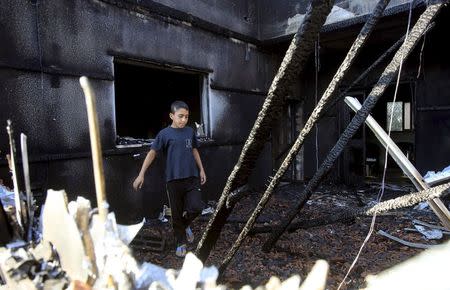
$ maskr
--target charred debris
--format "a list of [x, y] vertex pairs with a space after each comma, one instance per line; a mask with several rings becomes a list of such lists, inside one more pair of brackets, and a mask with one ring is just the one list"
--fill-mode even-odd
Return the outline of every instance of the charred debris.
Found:
[[[446, 238], [450, 233], [450, 210], [445, 198], [450, 191], [450, 166], [437, 173], [421, 174], [403, 146], [397, 143], [390, 133], [399, 121], [395, 119], [396, 96], [400, 83], [400, 77], [408, 58], [440, 21], [439, 15], [447, 6], [447, 1], [407, 1], [409, 14], [406, 32], [397, 39], [351, 82], [344, 82], [361, 51], [373, 35], [391, 1], [379, 0], [364, 20], [364, 24], [319, 96], [316, 86], [316, 100], [302, 127], [297, 130], [279, 156], [277, 167], [259, 192], [250, 187], [250, 179], [276, 125], [283, 117], [288, 95], [314, 59], [315, 77], [318, 81], [318, 36], [326, 25], [327, 18], [341, 8], [334, 1], [312, 0], [305, 11], [266, 94], [256, 90], [251, 93], [265, 96], [234, 165], [222, 184], [222, 192], [200, 218], [202, 234], [195, 249], [186, 256], [180, 267], [174, 269], [137, 257], [144, 253], [167, 253], [173, 242], [168, 236], [167, 218], [171, 210], [165, 206], [159, 218], [128, 225], [119, 224], [109, 202], [105, 175], [101, 128], [97, 100], [91, 80], [84, 76], [78, 79], [85, 98], [92, 162], [96, 198], [79, 196], [71, 201], [65, 190], [46, 190], [44, 203], [37, 203], [31, 186], [27, 136], [20, 134], [20, 159], [16, 151], [14, 122], [7, 120], [7, 128], [9, 151], [6, 157], [13, 188], [0, 183], [0, 242], [0, 265], [1, 289], [229, 289], [325, 289], [342, 287], [368, 289], [448, 289], [449, 285], [445, 278], [450, 258], [450, 243]], [[252, 281], [243, 281], [237, 286], [228, 284], [226, 272], [242, 250], [263, 252], [269, 258], [271, 252], [278, 251], [277, 244], [283, 236], [288, 238], [301, 231], [337, 224], [361, 222], [370, 220], [370, 227], [353, 261], [339, 283], [330, 283], [330, 260], [318, 259], [302, 278], [293, 272], [283, 272], [258, 286]], [[336, 166], [362, 127], [369, 131], [374, 140], [383, 150], [385, 164], [381, 183], [376, 184], [379, 194], [369, 197], [356, 189], [359, 206], [340, 206], [338, 199], [328, 199], [328, 205], [339, 207], [338, 211], [323, 210], [319, 216], [302, 214], [307, 206], [316, 203], [325, 178]], [[283, 180], [296, 164], [299, 154], [305, 145], [308, 136], [317, 131], [317, 125], [339, 103], [350, 117], [339, 132], [337, 140], [319, 160], [317, 151], [317, 162], [314, 173], [298, 187], [278, 218], [265, 216], [266, 207], [276, 192], [287, 184]], [[408, 241], [391, 232], [380, 229], [375, 233], [385, 241], [394, 242], [408, 248], [425, 249], [419, 255], [374, 275], [362, 275], [363, 283], [352, 284], [346, 280], [358, 262], [360, 255], [375, 229], [377, 216], [410, 218], [414, 227], [403, 230], [423, 236], [422, 241]], [[374, 107], [393, 83], [395, 88], [393, 101], [387, 102], [390, 111], [384, 127]], [[221, 242], [228, 224], [236, 224], [232, 239], [212, 266], [206, 266], [209, 258]], [[389, 160], [395, 164], [408, 184], [407, 188], [385, 182]], [[358, 99], [350, 92], [374, 75], [378, 75], [367, 94]], [[148, 139], [116, 136], [120, 146], [147, 146]], [[431, 210], [427, 213], [434, 218], [434, 223], [414, 219], [408, 212], [427, 207]], [[212, 144], [209, 125], [195, 123], [199, 137], [207, 144]], [[191, 15], [190, 21], [210, 32], [224, 35], [218, 26], [210, 26]], [[232, 215], [248, 197], [254, 198], [244, 217]], [[168, 12], [157, 5], [152, 5], [151, 17]], [[265, 241], [249, 247], [249, 240], [257, 234]], [[131, 10], [137, 8], [131, 1], [124, 1], [125, 8]], [[371, 170], [370, 158], [364, 155], [367, 173]], [[382, 195], [386, 189], [397, 193], [386, 198]], [[114, 1], [97, 1], [103, 5], [119, 5]], [[412, 20], [412, 11], [421, 6], [420, 13]], [[18, 176], [23, 177], [24, 189], [20, 190]], [[224, 90], [220, 85], [211, 83], [210, 88]], [[246, 41], [261, 45], [258, 40], [245, 38]], [[202, 70], [197, 67], [190, 67], [190, 72]], [[417, 274], [424, 279], [410, 279]], [[232, 93], [243, 93], [238, 89], [234, 89]], [[402, 111], [409, 107], [401, 103]], [[141, 154], [132, 151], [136, 159]], [[187, 15], [177, 14], [181, 20]], [[192, 80], [202, 82], [195, 75]]]

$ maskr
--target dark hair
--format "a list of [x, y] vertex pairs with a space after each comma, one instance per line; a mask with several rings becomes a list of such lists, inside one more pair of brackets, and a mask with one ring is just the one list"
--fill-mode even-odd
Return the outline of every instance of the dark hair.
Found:
[[185, 102], [181, 101], [174, 101], [171, 105], [170, 107], [171, 111], [171, 113], [175, 113], [177, 110], [182, 108], [187, 110], [188, 111], [189, 111], [189, 107], [188, 106]]

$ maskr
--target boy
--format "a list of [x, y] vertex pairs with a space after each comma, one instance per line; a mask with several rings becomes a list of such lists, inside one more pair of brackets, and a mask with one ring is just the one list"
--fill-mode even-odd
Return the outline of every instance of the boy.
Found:
[[189, 225], [199, 214], [202, 210], [204, 205], [201, 199], [201, 193], [199, 181], [203, 185], [206, 181], [206, 175], [197, 149], [198, 145], [194, 130], [190, 127], [186, 127], [189, 115], [189, 109], [186, 103], [179, 101], [175, 101], [171, 105], [170, 119], [172, 120], [172, 124], [158, 133], [144, 161], [139, 174], [133, 183], [134, 190], [140, 189], [143, 185], [145, 172], [152, 163], [158, 152], [163, 151], [166, 156], [166, 186], [172, 218], [172, 225], [177, 245], [176, 252], [176, 256], [183, 257], [186, 255], [186, 241], [193, 242], [194, 236]]

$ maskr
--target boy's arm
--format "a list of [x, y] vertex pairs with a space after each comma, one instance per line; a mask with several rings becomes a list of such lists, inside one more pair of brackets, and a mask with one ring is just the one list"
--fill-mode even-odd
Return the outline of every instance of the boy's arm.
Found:
[[148, 168], [152, 163], [156, 156], [156, 151], [153, 149], [151, 149], [147, 154], [142, 166], [139, 174], [133, 183], [133, 186], [135, 190], [140, 189], [142, 186], [144, 182], [144, 179], [145, 173]]
[[202, 185], [206, 183], [206, 176], [202, 163], [199, 153], [197, 149], [198, 148], [193, 148], [193, 155], [197, 165], [200, 171], [200, 180]]

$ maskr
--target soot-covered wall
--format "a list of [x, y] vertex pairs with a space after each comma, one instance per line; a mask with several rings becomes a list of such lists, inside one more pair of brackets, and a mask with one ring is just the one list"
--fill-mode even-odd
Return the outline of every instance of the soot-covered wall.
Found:
[[[114, 72], [114, 59], [118, 56], [156, 64], [168, 64], [197, 71], [205, 77], [203, 90], [202, 109], [208, 135], [212, 140], [202, 147], [201, 152], [209, 180], [204, 187], [205, 199], [215, 199], [219, 195], [228, 175], [239, 155], [242, 146], [264, 100], [264, 96], [277, 68], [278, 57], [262, 51], [250, 42], [255, 36], [256, 28], [249, 24], [253, 16], [251, 1], [215, 1], [217, 7], [207, 6], [214, 11], [208, 14], [199, 1], [171, 7], [166, 1], [143, 1], [139, 6], [133, 1], [68, 0], [57, 1], [23, 0], [16, 1], [0, 0], [0, 37], [3, 41], [0, 51], [0, 81], [1, 103], [0, 124], [6, 125], [6, 119], [12, 119], [18, 143], [19, 131], [28, 135], [32, 186], [36, 192], [48, 189], [66, 189], [70, 198], [81, 195], [94, 199], [94, 191], [87, 118], [83, 94], [78, 79], [83, 75], [90, 77], [97, 96], [97, 107], [104, 157], [107, 194], [111, 207], [122, 221], [136, 220], [143, 216], [154, 217], [165, 201], [162, 161], [158, 159], [148, 173], [144, 188], [137, 192], [132, 190], [131, 183], [143, 161], [136, 154], [144, 155], [148, 148], [128, 149], [116, 149]], [[179, 8], [181, 17], [193, 15], [208, 22], [207, 15], [223, 15], [217, 22], [217, 32], [175, 17], [166, 17], [161, 13]], [[271, 170], [269, 144], [262, 154], [252, 179], [253, 184], [263, 184]], [[9, 149], [6, 130], [0, 130], [1, 169], [0, 174], [5, 183], [10, 183], [5, 156]], [[233, 26], [224, 24], [227, 17], [235, 19]], [[154, 11], [156, 4], [166, 5], [165, 9]], [[225, 31], [237, 37], [227, 37]]]

